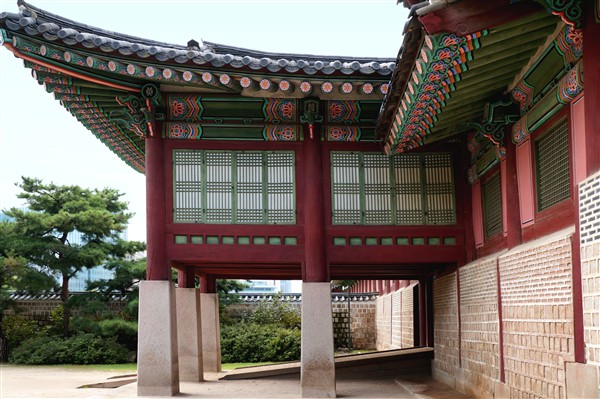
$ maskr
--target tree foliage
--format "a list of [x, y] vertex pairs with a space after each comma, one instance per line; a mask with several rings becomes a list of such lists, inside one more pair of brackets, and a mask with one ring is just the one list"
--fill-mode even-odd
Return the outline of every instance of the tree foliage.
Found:
[[[127, 203], [120, 200], [122, 194], [114, 189], [87, 189], [72, 185], [59, 186], [53, 183], [45, 184], [39, 179], [23, 177], [19, 186], [23, 191], [17, 196], [26, 202], [27, 210], [13, 208], [5, 213], [14, 219], [15, 233], [22, 239], [19, 255], [49, 275], [58, 275], [62, 277], [61, 292], [61, 299], [63, 303], [63, 334], [68, 337], [70, 316], [69, 303], [69, 280], [84, 268], [93, 268], [112, 258], [117, 258], [134, 253], [144, 248], [144, 243], [123, 241], [119, 235], [125, 229], [132, 214], [127, 213]], [[72, 234], [80, 234], [81, 240], [71, 240]]]

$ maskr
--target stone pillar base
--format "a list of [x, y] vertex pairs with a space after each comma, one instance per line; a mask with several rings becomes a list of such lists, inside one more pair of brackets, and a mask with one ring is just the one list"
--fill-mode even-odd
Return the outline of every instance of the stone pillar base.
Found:
[[207, 372], [217, 372], [221, 371], [221, 359], [220, 336], [219, 313], [219, 305], [218, 294], [214, 293], [201, 293], [200, 296], [201, 311], [202, 341], [203, 369]]
[[204, 381], [203, 374], [201, 313], [200, 308], [200, 294], [198, 290], [194, 288], [177, 288], [175, 291], [176, 295], [177, 313], [177, 337], [178, 343], [179, 375], [180, 381], [196, 382], [200, 382]]
[[302, 322], [301, 355], [301, 379], [302, 397], [319, 398], [336, 398], [335, 368], [333, 338], [333, 327], [331, 305], [331, 290], [330, 283], [302, 283]]
[[174, 283], [167, 281], [141, 281], [139, 289], [138, 354], [137, 372], [138, 376], [138, 396], [172, 396], [179, 393], [179, 374], [177, 340], [175, 288]]

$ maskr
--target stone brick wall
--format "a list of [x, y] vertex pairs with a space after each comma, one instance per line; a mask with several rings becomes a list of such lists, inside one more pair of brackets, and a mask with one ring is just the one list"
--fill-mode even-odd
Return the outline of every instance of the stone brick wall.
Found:
[[572, 293], [572, 256], [571, 245], [572, 229], [567, 232], [561, 232], [522, 246], [499, 257], [500, 279], [501, 286], [504, 341], [504, 356], [506, 381], [513, 397], [565, 397], [565, 380], [564, 361], [574, 361], [574, 345]]
[[[350, 326], [353, 349], [374, 349], [376, 345], [375, 322], [375, 312], [376, 308], [375, 301], [350, 301]], [[334, 340], [337, 347], [346, 347], [347, 343], [348, 319], [347, 320], [348, 310], [348, 305], [346, 301], [332, 302], [334, 330]]]
[[413, 291], [414, 285], [412, 285], [382, 296], [377, 299], [377, 349], [381, 350], [409, 348], [414, 346], [413, 305]]
[[480, 396], [487, 396], [494, 393], [494, 380], [500, 380], [499, 355], [499, 329], [496, 258], [490, 258], [478, 260], [459, 269], [460, 293], [460, 317], [461, 337], [460, 344], [461, 366], [464, 371], [464, 382], [472, 388]]
[[[39, 325], [48, 325], [51, 312], [62, 304], [58, 295], [36, 295], [34, 296], [26, 295], [14, 296], [15, 303], [19, 316], [22, 316], [28, 319], [35, 320]], [[109, 310], [116, 313], [120, 311], [122, 305], [118, 300], [114, 300], [108, 303]], [[5, 311], [4, 315], [8, 316], [15, 315], [15, 310], [11, 308]], [[75, 309], [72, 315], [77, 315], [78, 311]]]
[[435, 377], [443, 381], [453, 378], [456, 373], [459, 366], [459, 346], [458, 323], [458, 303], [457, 280], [457, 273], [454, 272], [450, 274], [434, 280], [433, 288], [434, 335], [434, 359], [432, 363], [432, 371]]

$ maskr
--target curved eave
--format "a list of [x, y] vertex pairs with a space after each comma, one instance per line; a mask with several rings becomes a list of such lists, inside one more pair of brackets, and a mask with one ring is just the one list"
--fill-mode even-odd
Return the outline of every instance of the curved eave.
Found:
[[81, 123], [130, 166], [143, 174], [144, 166], [144, 138], [118, 118], [129, 108], [119, 99], [133, 94], [137, 96], [145, 84], [152, 83], [164, 93], [188, 92], [201, 94], [237, 97], [294, 98], [317, 97], [322, 100], [356, 100], [381, 101], [387, 92], [389, 78], [395, 66], [394, 60], [265, 53], [210, 43], [188, 48], [111, 32], [69, 20], [24, 3], [20, 3], [20, 13], [0, 13], [0, 32], [3, 44], [18, 57], [24, 59], [27, 67], [34, 71], [34, 77]]
[[360, 75], [390, 76], [395, 67], [394, 59], [378, 58], [365, 58], [337, 57], [263, 52], [212, 43], [194, 43], [183, 46], [144, 39], [108, 31], [93, 27], [58, 16], [23, 2], [19, 14], [4, 12], [0, 14], [0, 27], [61, 45], [79, 46], [91, 51], [100, 51], [118, 57], [136, 57], [150, 62], [198, 65], [210, 68], [228, 69], [232, 71], [241, 71], [248, 70], [269, 73], [320, 75], [324, 76], [337, 75], [345, 76]]
[[[542, 11], [497, 27], [461, 37], [451, 34], [440, 34], [427, 36], [416, 53], [411, 67], [394, 76], [393, 84], [399, 82], [405, 86], [395, 98], [397, 103], [386, 102], [378, 126], [378, 133], [385, 136], [385, 150], [390, 154], [406, 151], [434, 142], [446, 139], [469, 130], [465, 122], [482, 122], [486, 104], [492, 99], [506, 94], [509, 86], [551, 34], [556, 30], [560, 20], [556, 17]], [[447, 55], [446, 50], [450, 52], [453, 62], [440, 69], [433, 68]], [[446, 41], [456, 43], [455, 47], [445, 45]]]

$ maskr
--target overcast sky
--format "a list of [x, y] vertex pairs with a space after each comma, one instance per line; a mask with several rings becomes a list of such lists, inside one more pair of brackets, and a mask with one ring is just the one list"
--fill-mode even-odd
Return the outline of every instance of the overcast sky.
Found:
[[[207, 41], [265, 51], [329, 55], [386, 57], [395, 58], [401, 45], [402, 31], [408, 12], [394, 0], [264, 1], [177, 1], [127, 0], [79, 1], [30, 0], [32, 5], [73, 20], [104, 29], [155, 40], [184, 45], [191, 39]], [[74, 184], [89, 188], [115, 188], [123, 192], [130, 210], [136, 214], [129, 225], [129, 239], [145, 241], [145, 185], [144, 176], [130, 168], [89, 132], [31, 77], [30, 70], [23, 67], [23, 61], [16, 58], [7, 49], [0, 49], [0, 209], [24, 205], [16, 196], [19, 190], [15, 185], [22, 176], [35, 177], [61, 185]], [[0, 11], [17, 12], [17, 0], [0, 0]]]

